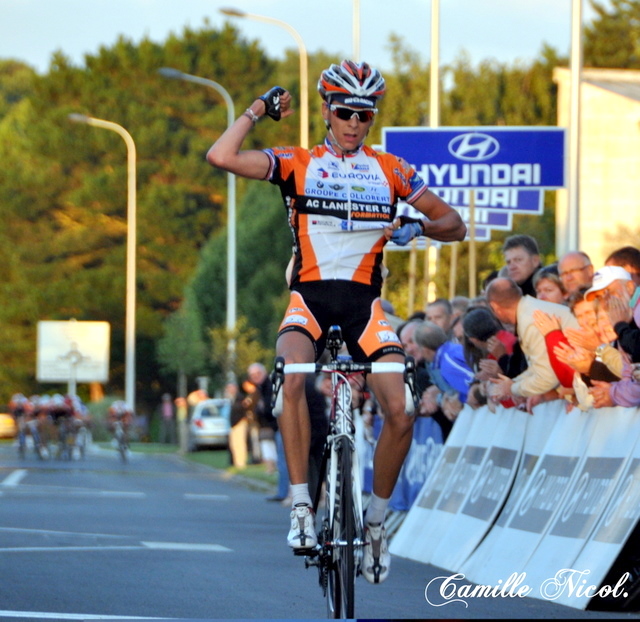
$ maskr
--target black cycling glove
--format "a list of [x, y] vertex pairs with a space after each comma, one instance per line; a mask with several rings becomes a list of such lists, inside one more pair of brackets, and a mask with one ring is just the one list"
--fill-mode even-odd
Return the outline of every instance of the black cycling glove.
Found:
[[278, 122], [281, 118], [280, 96], [286, 91], [283, 87], [275, 86], [258, 98], [265, 102], [266, 115]]

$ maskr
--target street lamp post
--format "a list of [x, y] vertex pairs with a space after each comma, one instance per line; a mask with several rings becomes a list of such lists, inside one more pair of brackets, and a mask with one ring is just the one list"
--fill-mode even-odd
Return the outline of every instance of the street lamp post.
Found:
[[298, 46], [300, 61], [300, 98], [301, 102], [300, 111], [300, 143], [303, 148], [308, 149], [309, 145], [309, 112], [308, 89], [308, 57], [304, 41], [300, 35], [292, 26], [285, 22], [274, 18], [249, 13], [233, 8], [223, 8], [219, 11], [228, 16], [251, 19], [277, 25], [288, 31], [294, 38]]
[[[236, 325], [237, 302], [236, 297], [237, 286], [236, 281], [236, 180], [235, 174], [227, 173], [228, 197], [228, 226], [227, 261], [227, 305], [226, 310], [227, 320], [226, 325], [228, 333], [232, 335]], [[157, 71], [166, 78], [186, 81], [206, 86], [213, 89], [221, 95], [225, 102], [227, 109], [227, 127], [231, 127], [235, 120], [235, 111], [233, 101], [227, 90], [215, 81], [186, 73], [173, 68], [163, 67]], [[231, 337], [228, 346], [232, 360], [235, 352], [235, 340]]]
[[353, 48], [352, 55], [352, 60], [357, 63], [360, 62], [360, 0], [352, 0], [352, 11], [353, 15], [352, 22], [353, 20], [352, 29], [352, 44]]
[[125, 400], [128, 406], [135, 410], [135, 379], [136, 375], [135, 364], [135, 329], [136, 319], [135, 315], [136, 301], [136, 158], [136, 148], [132, 137], [123, 127], [116, 123], [76, 113], [68, 114], [69, 120], [113, 131], [120, 135], [126, 144], [127, 150], [128, 188], [127, 213], [126, 285], [125, 342]]

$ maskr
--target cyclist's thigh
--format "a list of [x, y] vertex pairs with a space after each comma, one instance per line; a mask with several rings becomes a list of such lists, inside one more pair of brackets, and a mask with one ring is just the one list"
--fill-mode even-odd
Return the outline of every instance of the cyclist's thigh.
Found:
[[287, 362], [310, 362], [315, 361], [320, 353], [324, 336], [323, 327], [317, 319], [313, 311], [299, 292], [292, 291], [290, 295], [290, 301], [279, 329], [276, 349], [278, 356], [283, 356]]
[[276, 348], [278, 356], [284, 357], [286, 362], [313, 362], [315, 359], [315, 353], [313, 341], [307, 332], [301, 329], [289, 329], [279, 335]]
[[[396, 414], [404, 416], [405, 412], [405, 390], [404, 375], [401, 373], [376, 373], [367, 375], [367, 383], [386, 416], [392, 416]], [[404, 358], [397, 355], [390, 355], [379, 359], [382, 362], [404, 362]]]
[[346, 328], [343, 333], [349, 352], [356, 361], [374, 361], [388, 355], [397, 355], [399, 361], [404, 361], [404, 352], [399, 338], [387, 319], [379, 298], [376, 298], [372, 301], [364, 301], [362, 309], [364, 313], [355, 316], [346, 324]]

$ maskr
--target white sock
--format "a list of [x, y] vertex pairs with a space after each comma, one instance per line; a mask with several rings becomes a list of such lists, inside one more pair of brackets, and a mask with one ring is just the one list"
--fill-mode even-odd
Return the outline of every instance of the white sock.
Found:
[[291, 488], [292, 507], [303, 504], [310, 506], [312, 506], [312, 501], [310, 496], [308, 487], [308, 483], [302, 483], [304, 484], [291, 485], [290, 490]]
[[367, 508], [365, 520], [365, 524], [375, 525], [376, 524], [383, 524], [386, 512], [390, 499], [381, 498], [372, 493], [370, 502]]

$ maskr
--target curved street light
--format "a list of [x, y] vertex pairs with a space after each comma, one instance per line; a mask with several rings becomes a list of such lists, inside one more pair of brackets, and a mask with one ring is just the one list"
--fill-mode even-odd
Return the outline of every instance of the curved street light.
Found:
[[294, 38], [298, 46], [300, 61], [300, 146], [308, 150], [309, 144], [309, 114], [308, 79], [308, 57], [304, 41], [300, 35], [292, 26], [285, 22], [274, 18], [249, 13], [233, 8], [223, 8], [219, 11], [227, 16], [257, 20], [277, 25], [288, 31]]
[[127, 240], [126, 263], [126, 303], [125, 326], [125, 401], [135, 412], [135, 378], [136, 374], [135, 365], [135, 331], [136, 319], [135, 315], [136, 301], [136, 158], [136, 149], [133, 139], [126, 129], [116, 123], [91, 117], [83, 114], [72, 113], [67, 116], [72, 122], [81, 123], [113, 131], [122, 137], [127, 147], [128, 192], [127, 209]]
[[[236, 178], [234, 174], [227, 172], [228, 200], [228, 233], [227, 256], [227, 302], [226, 313], [227, 317], [226, 328], [231, 337], [228, 345], [228, 349], [231, 359], [231, 371], [233, 368], [233, 359], [235, 351], [235, 342], [232, 336], [236, 325], [237, 305], [236, 294], [237, 290], [236, 267]], [[174, 68], [164, 67], [158, 70], [159, 74], [166, 78], [187, 81], [211, 88], [221, 95], [227, 107], [227, 128], [235, 122], [235, 111], [233, 101], [227, 90], [218, 83], [212, 80], [185, 73]]]

